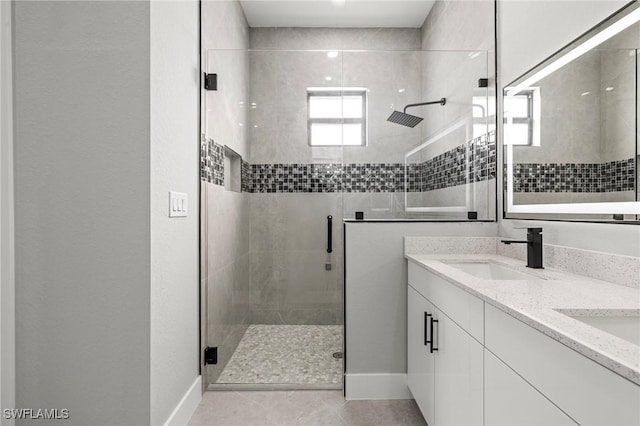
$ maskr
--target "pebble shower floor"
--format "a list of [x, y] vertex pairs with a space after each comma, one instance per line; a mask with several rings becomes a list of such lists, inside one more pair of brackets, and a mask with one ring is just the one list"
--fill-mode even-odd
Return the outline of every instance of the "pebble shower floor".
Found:
[[231, 358], [218, 379], [216, 384], [338, 384], [342, 383], [343, 367], [342, 359], [333, 357], [334, 353], [343, 351], [342, 325], [250, 325]]

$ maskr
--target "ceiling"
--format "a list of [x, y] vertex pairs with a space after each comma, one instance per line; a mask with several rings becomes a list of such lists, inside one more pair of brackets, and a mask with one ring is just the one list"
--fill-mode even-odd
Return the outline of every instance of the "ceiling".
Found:
[[244, 12], [251, 27], [405, 27], [414, 28], [421, 27], [436, 0], [240, 0]]

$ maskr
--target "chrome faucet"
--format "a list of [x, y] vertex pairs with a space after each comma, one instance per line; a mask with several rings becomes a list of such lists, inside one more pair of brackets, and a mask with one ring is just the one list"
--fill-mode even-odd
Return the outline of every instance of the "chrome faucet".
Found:
[[542, 228], [527, 228], [527, 240], [501, 240], [502, 243], [507, 244], [527, 244], [527, 267], [538, 269], [543, 269], [543, 245]]

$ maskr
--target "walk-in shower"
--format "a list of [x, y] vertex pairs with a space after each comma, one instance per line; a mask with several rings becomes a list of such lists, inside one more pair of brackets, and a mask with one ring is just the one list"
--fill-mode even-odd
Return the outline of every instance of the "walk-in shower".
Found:
[[[206, 91], [203, 96], [202, 181], [202, 230], [203, 346], [217, 349], [217, 363], [204, 366], [209, 388], [259, 386], [299, 388], [329, 388], [342, 386], [344, 341], [344, 261], [343, 220], [414, 220], [467, 219], [470, 210], [481, 220], [492, 216], [490, 200], [496, 192], [487, 165], [491, 160], [491, 124], [496, 111], [475, 117], [472, 104], [490, 105], [488, 88], [477, 86], [478, 79], [487, 77], [488, 59], [486, 52], [395, 50], [291, 50], [273, 49], [207, 50], [205, 73], [218, 75], [217, 90]], [[252, 40], [258, 44], [282, 30], [252, 29]], [[407, 108], [416, 108], [415, 122], [405, 122]], [[441, 99], [437, 101], [411, 105], [417, 99]], [[454, 123], [460, 123], [448, 133], [442, 133]]]

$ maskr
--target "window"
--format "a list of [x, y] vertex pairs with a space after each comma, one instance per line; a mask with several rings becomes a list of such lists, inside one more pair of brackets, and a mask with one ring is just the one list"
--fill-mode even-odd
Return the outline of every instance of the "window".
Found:
[[367, 109], [366, 88], [330, 88], [325, 87], [321, 88], [307, 88], [308, 124], [308, 146], [366, 146], [367, 140], [367, 127], [366, 123]]
[[510, 96], [505, 96], [504, 100], [505, 118], [505, 142], [510, 145], [531, 146], [540, 146], [539, 138], [540, 112], [539, 88], [531, 88], [533, 89], [522, 90], [518, 94]]
[[488, 133], [495, 130], [496, 124], [496, 110], [495, 96], [473, 96], [472, 101], [473, 133], [472, 138], [475, 139]]

